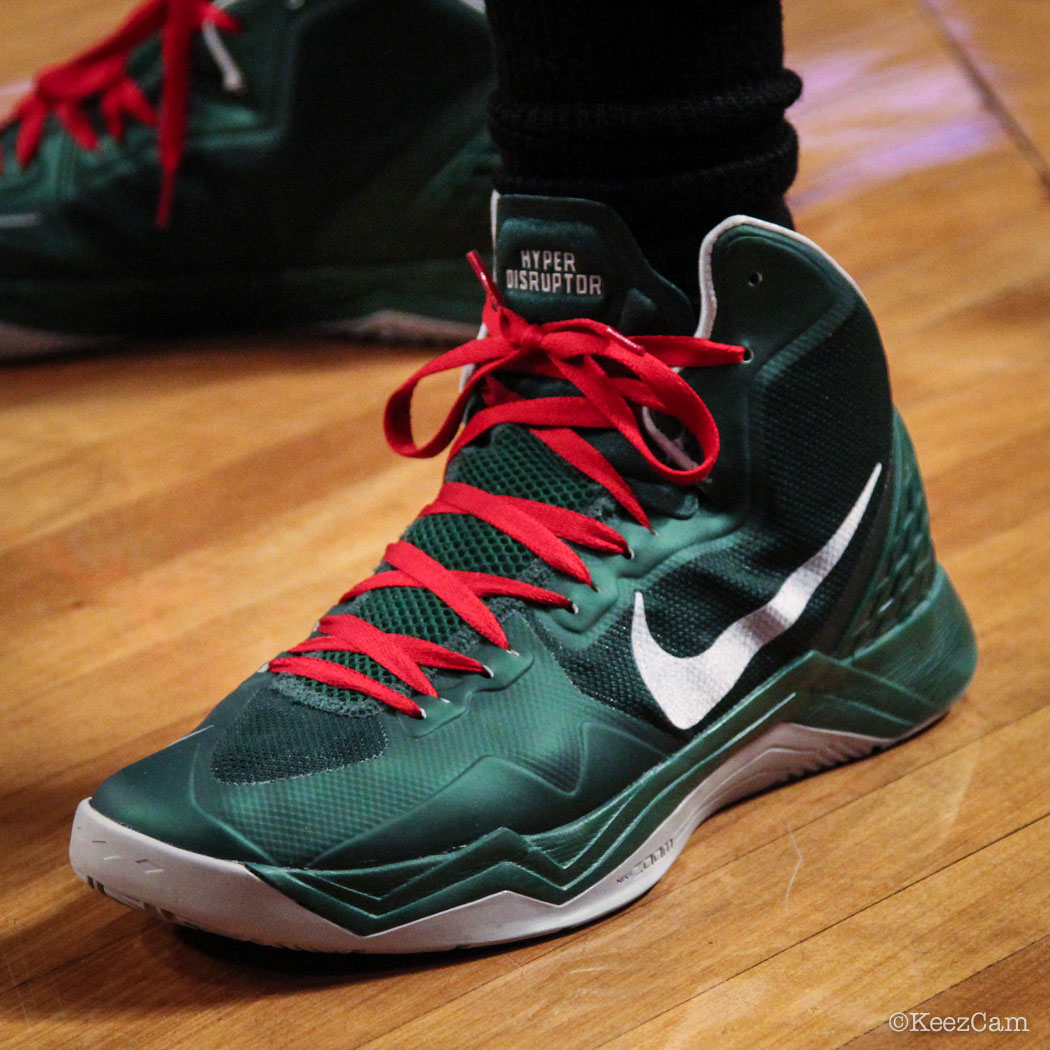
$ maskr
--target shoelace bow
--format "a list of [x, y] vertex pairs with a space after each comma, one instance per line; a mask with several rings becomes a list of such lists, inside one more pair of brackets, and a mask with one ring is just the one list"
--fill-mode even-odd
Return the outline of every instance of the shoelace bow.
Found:
[[[491, 428], [508, 422], [524, 426], [546, 446], [607, 490], [632, 519], [649, 528], [649, 519], [626, 481], [606, 458], [577, 432], [587, 428], [615, 429], [634, 447], [657, 477], [680, 486], [696, 484], [710, 472], [718, 453], [718, 430], [702, 399], [673, 369], [739, 363], [745, 350], [690, 336], [625, 336], [607, 325], [586, 318], [532, 325], [506, 307], [476, 254], [470, 259], [489, 296], [483, 315], [486, 335], [438, 357], [419, 370], [389, 398], [384, 421], [387, 440], [396, 453], [410, 457], [433, 457], [449, 445], [476, 390], [484, 406], [472, 415], [452, 445], [449, 458]], [[368, 656], [422, 696], [438, 696], [423, 667], [483, 674], [488, 670], [476, 659], [413, 636], [385, 632], [359, 617], [349, 613], [326, 616], [317, 624], [319, 633], [268, 664], [272, 673], [287, 673], [367, 695], [403, 713], [422, 718], [425, 713], [412, 699], [364, 674], [310, 653], [360, 653]], [[419, 513], [471, 515], [508, 534], [559, 573], [590, 585], [591, 573], [569, 542], [597, 552], [630, 556], [629, 544], [617, 530], [584, 514], [537, 501], [492, 493], [464, 483], [445, 481], [436, 499]], [[368, 592], [391, 587], [425, 588], [433, 593], [487, 641], [507, 651], [510, 642], [484, 598], [509, 596], [556, 608], [572, 608], [572, 600], [556, 592], [504, 576], [449, 569], [410, 542], [400, 540], [387, 547], [383, 560], [389, 566], [341, 596], [340, 605]], [[467, 366], [473, 368], [438, 432], [422, 445], [415, 444], [409, 408], [419, 382], [437, 373]], [[635, 415], [640, 407], [676, 418], [696, 438], [705, 458], [688, 470], [668, 466], [653, 454]], [[521, 397], [500, 382], [497, 372], [527, 373], [565, 379], [583, 396]]]
[[[112, 35], [70, 61], [38, 73], [30, 93], [18, 103], [1, 128], [19, 125], [15, 157], [23, 169], [33, 160], [41, 144], [48, 118], [53, 114], [83, 150], [96, 150], [98, 134], [84, 107], [90, 100], [97, 99], [109, 134], [118, 142], [123, 138], [125, 118], [131, 117], [145, 124], [158, 126], [158, 144], [162, 181], [156, 224], [163, 227], [168, 224], [186, 135], [194, 38], [209, 25], [229, 34], [240, 30], [240, 22], [207, 0], [150, 0], [135, 10]], [[162, 92], [158, 114], [126, 70], [127, 60], [136, 49], [158, 34], [162, 39]]]

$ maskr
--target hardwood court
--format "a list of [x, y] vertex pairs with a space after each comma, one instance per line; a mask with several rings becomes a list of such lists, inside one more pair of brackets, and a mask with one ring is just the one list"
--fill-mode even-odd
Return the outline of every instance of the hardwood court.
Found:
[[[15, 1048], [210, 1048], [232, 1050], [701, 1048], [917, 1049], [936, 1037], [888, 1030], [894, 1012], [1026, 1017], [1029, 1033], [939, 1036], [944, 1047], [1050, 1047], [1050, 370], [1050, 6], [1028, 0], [787, 0], [790, 60], [807, 78], [806, 98], [793, 112], [803, 143], [803, 170], [793, 198], [800, 227], [839, 258], [866, 290], [888, 345], [897, 397], [923, 462], [939, 553], [972, 612], [981, 645], [981, 668], [967, 698], [943, 724], [904, 747], [738, 805], [704, 824], [667, 878], [636, 906], [588, 928], [521, 947], [427, 958], [320, 960], [183, 935], [89, 892], [73, 878], [64, 856], [73, 807], [110, 771], [182, 735], [231, 686], [303, 631], [340, 591], [364, 575], [437, 484], [441, 464], [398, 461], [379, 440], [383, 398], [427, 353], [409, 346], [383, 350], [309, 338], [147, 347], [0, 370], [0, 579], [3, 583], [0, 905], [0, 1046]], [[81, 46], [111, 24], [125, 0], [21, 0], [0, 6], [0, 81], [15, 80]], [[436, 389], [418, 423], [430, 427], [445, 408]]]

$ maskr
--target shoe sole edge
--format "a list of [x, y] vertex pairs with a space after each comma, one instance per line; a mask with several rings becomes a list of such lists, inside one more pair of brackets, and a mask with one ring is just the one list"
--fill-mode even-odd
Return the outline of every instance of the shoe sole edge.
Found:
[[776, 785], [862, 758], [909, 738], [940, 717], [941, 713], [897, 738], [884, 738], [782, 722], [740, 749], [698, 784], [623, 862], [578, 895], [559, 905], [505, 890], [372, 935], [358, 935], [318, 915], [271, 886], [240, 863], [212, 858], [173, 846], [122, 825], [97, 812], [86, 798], [77, 809], [70, 846], [70, 860], [76, 874], [88, 885], [119, 902], [176, 924], [266, 945], [323, 952], [393, 953], [435, 951], [508, 942], [545, 935], [588, 922], [640, 898], [663, 876], [684, 847], [693, 830], [718, 810]]

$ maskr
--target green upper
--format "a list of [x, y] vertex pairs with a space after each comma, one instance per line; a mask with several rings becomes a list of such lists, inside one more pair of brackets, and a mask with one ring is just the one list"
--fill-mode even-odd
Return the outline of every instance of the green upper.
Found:
[[[227, 6], [244, 28], [220, 39], [244, 77], [242, 91], [225, 88], [219, 66], [200, 36], [195, 41], [188, 132], [170, 225], [160, 230], [155, 223], [160, 187], [156, 129], [129, 119], [122, 142], [102, 132], [97, 151], [84, 151], [52, 117], [38, 155], [22, 170], [14, 159], [17, 125], [0, 136], [5, 162], [0, 179], [0, 321], [71, 332], [137, 334], [337, 319], [393, 308], [466, 322], [474, 318], [480, 299], [464, 254], [489, 239], [488, 199], [494, 155], [485, 130], [485, 100], [491, 85], [490, 47], [483, 16], [456, 0], [239, 0]], [[128, 71], [156, 107], [161, 93], [160, 49], [156, 41], [138, 49]], [[38, 216], [30, 225], [4, 224], [4, 216]]]
[[[356, 694], [288, 675], [255, 674], [207, 717], [204, 731], [118, 773], [101, 787], [93, 803], [102, 813], [180, 847], [252, 863], [254, 870], [323, 912], [336, 894], [362, 930], [393, 903], [362, 905], [374, 881], [394, 901], [409, 875], [430, 881], [439, 897], [460, 881], [510, 862], [554, 900], [599, 869], [599, 844], [619, 819], [638, 836], [677, 799], [668, 784], [683, 785], [762, 726], [781, 717], [892, 738], [948, 706], [972, 670], [968, 627], [935, 577], [921, 489], [907, 437], [892, 409], [883, 354], [873, 321], [858, 292], [824, 255], [782, 231], [745, 223], [727, 228], [712, 246], [710, 263], [717, 309], [712, 338], [748, 348], [746, 363], [685, 373], [710, 406], [722, 435], [722, 454], [708, 482], [688, 491], [657, 483], [618, 435], [587, 433], [629, 481], [652, 518], [652, 532], [625, 518], [607, 494], [521, 427], [506, 425], [456, 455], [448, 478], [593, 514], [623, 532], [635, 557], [580, 552], [593, 575], [594, 589], [559, 576], [508, 536], [468, 515], [430, 516], [413, 523], [405, 536], [447, 566], [518, 577], [567, 594], [578, 611], [541, 609], [508, 598], [492, 600], [514, 651], [489, 646], [430, 592], [398, 587], [369, 592], [343, 607], [387, 630], [416, 635], [477, 657], [494, 676], [433, 672], [440, 700], [417, 697], [428, 717], [417, 721]], [[505, 197], [498, 204], [497, 277], [512, 308], [542, 319], [552, 307], [540, 289], [516, 295], [507, 274], [529, 250], [572, 251], [576, 272], [603, 277], [572, 296], [577, 310], [625, 327], [681, 331], [689, 300], [651, 271], [617, 216], [593, 202]], [[635, 592], [643, 591], [649, 626], [662, 648], [681, 657], [701, 652], [733, 621], [761, 606], [833, 533], [878, 463], [882, 477], [852, 544], [793, 627], [759, 652], [729, 695], [693, 730], [675, 730], [650, 696], [631, 655], [631, 613]], [[385, 682], [405, 686], [365, 656], [325, 653]], [[946, 616], [953, 626], [917, 660], [907, 637], [929, 638]], [[555, 381], [507, 377], [526, 395]], [[477, 893], [512, 884], [496, 874]], [[323, 890], [310, 871], [325, 871]]]

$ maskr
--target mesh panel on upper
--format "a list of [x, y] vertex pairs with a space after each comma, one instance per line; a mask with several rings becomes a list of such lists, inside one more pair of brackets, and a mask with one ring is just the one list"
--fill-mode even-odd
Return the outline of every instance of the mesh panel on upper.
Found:
[[414, 524], [411, 530], [411, 540], [415, 545], [432, 554], [448, 569], [472, 571], [492, 571], [488, 566], [498, 565], [502, 575], [516, 576], [524, 569], [534, 555], [506, 533], [470, 515], [442, 514], [424, 517]]
[[222, 735], [212, 756], [212, 773], [225, 783], [250, 784], [302, 776], [377, 758], [386, 750], [387, 740], [382, 721], [375, 712], [366, 711], [351, 717], [341, 717], [290, 703], [268, 691], [255, 697]]
[[[307, 866], [319, 852], [394, 819], [424, 802], [474, 764], [480, 754], [518, 765], [568, 794], [579, 781], [585, 757], [581, 727], [587, 719], [587, 702], [568, 690], [558, 705], [543, 705], [551, 681], [539, 677], [510, 692], [499, 690], [486, 693], [484, 701], [472, 706], [468, 727], [462, 720], [450, 724], [450, 731], [432, 733], [422, 737], [403, 737], [388, 721], [389, 749], [380, 760], [348, 764], [316, 778], [289, 777], [264, 784], [229, 784], [209, 797], [208, 803], [220, 820], [230, 823], [251, 840], [263, 844], [276, 865]], [[299, 705], [285, 705], [332, 724], [360, 720], [327, 716]], [[543, 723], [538, 725], [539, 710], [543, 710]]]
[[450, 464], [448, 474], [449, 480], [472, 485], [493, 493], [512, 495], [581, 511], [593, 501], [601, 489], [522, 427], [505, 425], [495, 429], [489, 444], [471, 446], [460, 452]]
[[[516, 496], [583, 512], [605, 491], [520, 426], [504, 425], [493, 430], [488, 438], [462, 450], [449, 465], [448, 480], [480, 487], [489, 492]], [[468, 515], [432, 515], [415, 520], [403, 536], [448, 568], [521, 578], [537, 559], [529, 550], [502, 531]], [[447, 605], [426, 589], [396, 587], [366, 593], [349, 604], [335, 608], [332, 613], [352, 612], [383, 630], [412, 635], [444, 645], [463, 632], [474, 634]], [[373, 704], [358, 694], [306, 679], [283, 675], [277, 679], [278, 688], [295, 701], [330, 711], [356, 711]], [[316, 655], [355, 669], [382, 683], [403, 690], [400, 679], [361, 653], [327, 652]]]

